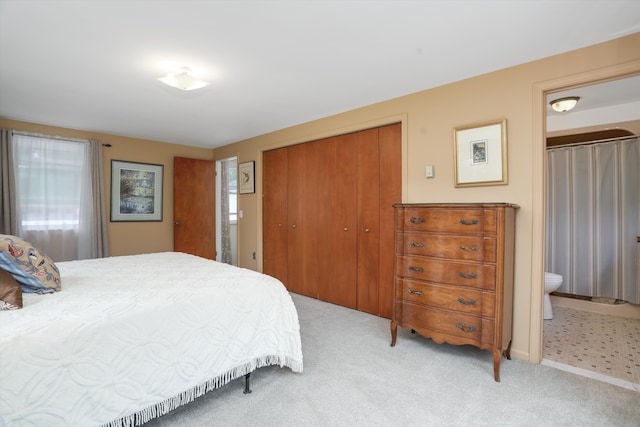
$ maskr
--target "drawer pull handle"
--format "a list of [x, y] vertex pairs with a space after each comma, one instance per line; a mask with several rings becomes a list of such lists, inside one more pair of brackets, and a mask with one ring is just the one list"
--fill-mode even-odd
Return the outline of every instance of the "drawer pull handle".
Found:
[[467, 248], [464, 246], [460, 246], [459, 248], [464, 251], [477, 251], [478, 249], [478, 247], [477, 246], [473, 246], [469, 248]]
[[472, 219], [474, 220], [469, 221], [465, 219], [462, 219], [458, 222], [463, 225], [473, 225], [478, 224], [478, 220], [476, 219]]
[[470, 299], [472, 300], [467, 301], [463, 298], [461, 297], [459, 297], [457, 301], [465, 305], [476, 305], [476, 300], [474, 299]]
[[425, 244], [421, 242], [420, 243], [416, 243], [412, 242], [410, 244], [409, 242], [409, 247], [413, 247], [424, 248]]
[[425, 219], [422, 217], [417, 218], [413, 217], [411, 217], [410, 220], [410, 222], [416, 224], [420, 224], [425, 222]]
[[466, 325], [463, 323], [458, 323], [456, 326], [460, 329], [465, 332], [473, 332], [477, 331], [476, 327], [472, 325]]
[[420, 267], [409, 266], [408, 269], [409, 271], [424, 272], [424, 268]]
[[423, 292], [421, 291], [416, 291], [412, 289], [408, 289], [408, 293], [410, 294], [417, 295], [423, 295]]
[[472, 273], [468, 275], [464, 272], [459, 272], [458, 275], [463, 278], [468, 279], [473, 279], [477, 278], [477, 274], [476, 273]]

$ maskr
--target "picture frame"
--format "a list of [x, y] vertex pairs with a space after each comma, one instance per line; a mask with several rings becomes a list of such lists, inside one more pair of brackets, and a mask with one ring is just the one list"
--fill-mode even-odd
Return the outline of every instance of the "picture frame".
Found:
[[487, 186], [494, 185], [506, 185], [508, 181], [508, 169], [506, 119], [474, 125], [454, 128], [454, 155], [455, 187]]
[[162, 221], [163, 199], [163, 165], [142, 163], [117, 160], [111, 160], [111, 195], [110, 222]]
[[255, 161], [249, 161], [238, 164], [238, 180], [239, 194], [248, 194], [255, 193]]

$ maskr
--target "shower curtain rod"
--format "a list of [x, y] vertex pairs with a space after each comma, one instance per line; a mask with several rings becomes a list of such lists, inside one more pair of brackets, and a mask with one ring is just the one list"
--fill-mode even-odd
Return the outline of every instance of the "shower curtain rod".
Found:
[[628, 136], [609, 138], [597, 140], [578, 142], [564, 144], [551, 146], [546, 148], [546, 150], [550, 150], [558, 148], [563, 148], [573, 146], [586, 145], [590, 145], [598, 143], [611, 142], [620, 141], [630, 139], [638, 138], [640, 135], [628, 135]]

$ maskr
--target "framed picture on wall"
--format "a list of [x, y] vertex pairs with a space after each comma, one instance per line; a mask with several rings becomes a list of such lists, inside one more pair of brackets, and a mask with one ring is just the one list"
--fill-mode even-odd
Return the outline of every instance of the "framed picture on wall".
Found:
[[506, 119], [483, 124], [454, 128], [454, 153], [455, 187], [499, 185], [508, 184], [506, 125]]
[[111, 160], [111, 197], [110, 218], [111, 222], [146, 221], [162, 221], [163, 193], [163, 165], [141, 163], [116, 160]]
[[239, 194], [248, 194], [255, 193], [255, 161], [250, 161], [248, 162], [240, 163], [238, 167], [238, 178]]

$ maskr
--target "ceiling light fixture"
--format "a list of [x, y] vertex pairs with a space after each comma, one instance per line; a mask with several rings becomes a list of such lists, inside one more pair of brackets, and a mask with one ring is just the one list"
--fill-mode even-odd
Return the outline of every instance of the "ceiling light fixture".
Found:
[[558, 112], [566, 112], [574, 108], [581, 97], [573, 96], [571, 97], [566, 97], [554, 100], [550, 102], [551, 107]]
[[210, 83], [196, 78], [191, 75], [191, 70], [186, 67], [181, 67], [177, 72], [168, 74], [164, 77], [159, 78], [157, 79], [170, 86], [186, 91], [202, 88], [210, 84]]

